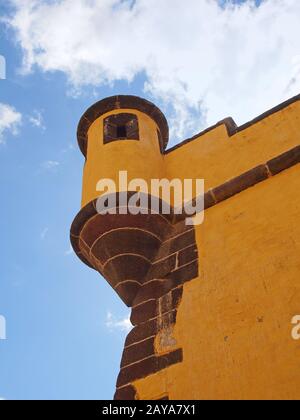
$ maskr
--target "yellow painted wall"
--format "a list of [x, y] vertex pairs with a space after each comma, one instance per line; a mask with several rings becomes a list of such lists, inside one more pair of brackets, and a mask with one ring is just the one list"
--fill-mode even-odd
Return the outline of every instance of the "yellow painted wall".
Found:
[[179, 308], [174, 335], [178, 346], [183, 348], [183, 362], [135, 383], [140, 399], [155, 399], [167, 393], [170, 399], [300, 399], [300, 342], [291, 339], [292, 317], [300, 313], [300, 165], [298, 165], [206, 211], [205, 223], [196, 229], [200, 269], [199, 277], [184, 286], [183, 298]]
[[166, 155], [165, 161], [166, 169], [169, 178], [178, 177], [182, 179], [197, 178], [205, 179], [206, 190], [221, 184], [283, 153], [299, 144], [300, 112], [300, 100], [289, 106], [229, 138], [224, 124]]
[[[281, 154], [299, 144], [300, 110], [300, 100], [229, 138], [225, 125], [221, 125], [166, 155], [161, 155], [157, 134], [157, 125], [149, 116], [137, 110], [123, 109], [110, 112], [97, 119], [91, 126], [88, 133], [87, 159], [84, 167], [83, 178], [82, 207], [99, 196], [95, 186], [100, 179], [107, 178], [117, 181], [119, 170], [127, 170], [129, 179], [142, 178], [146, 180], [150, 188], [150, 180], [154, 178], [182, 179], [205, 179], [205, 190], [215, 187]], [[107, 116], [118, 113], [134, 112], [138, 116], [140, 132], [140, 141], [126, 140], [103, 144], [103, 121]]]

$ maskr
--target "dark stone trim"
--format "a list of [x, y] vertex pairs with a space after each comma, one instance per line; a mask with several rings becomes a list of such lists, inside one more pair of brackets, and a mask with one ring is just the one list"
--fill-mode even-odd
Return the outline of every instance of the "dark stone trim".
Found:
[[[173, 228], [172, 221], [174, 216], [172, 210], [170, 215], [154, 214], [150, 214], [151, 218], [147, 216], [147, 226], [145, 226], [145, 215], [139, 214], [133, 217], [129, 215], [109, 215], [102, 215], [98, 213], [96, 208], [97, 204], [97, 198], [82, 208], [75, 218], [71, 227], [70, 238], [73, 249], [79, 258], [87, 265], [91, 268], [98, 270], [98, 264], [95, 268], [95, 261], [93, 255], [90, 255], [90, 248], [95, 242], [98, 239], [104, 235], [114, 233], [118, 234], [118, 229], [124, 229], [128, 228], [128, 234], [131, 235], [131, 228], [138, 229], [142, 235], [144, 232], [145, 237], [151, 235], [158, 240], [163, 240], [167, 232]], [[129, 201], [136, 192], [130, 192], [123, 193], [118, 193], [116, 199], [117, 210], [120, 203], [129, 202]], [[143, 200], [150, 206], [152, 200], [157, 204], [157, 208], [162, 208], [163, 204], [162, 200], [147, 195]], [[101, 259], [101, 264], [104, 262]]]
[[89, 267], [93, 269], [95, 269], [91, 263], [85, 257], [81, 251], [81, 249], [79, 245], [80, 240], [79, 238], [72, 235], [72, 233], [71, 232], [70, 239], [71, 245], [74, 251], [80, 260], [86, 264]]
[[[96, 209], [97, 199], [93, 201], [80, 210], [71, 227], [71, 242], [74, 250], [80, 259], [88, 265], [100, 272], [128, 306], [135, 306], [137, 302], [142, 303], [150, 292], [154, 294], [153, 287], [146, 285], [151, 279], [166, 279], [155, 295], [155, 300], [173, 286], [167, 282], [166, 275], [176, 269], [177, 259], [175, 252], [195, 243], [193, 226], [186, 226], [185, 223], [173, 224], [174, 212], [171, 208], [171, 215], [152, 214], [148, 206], [147, 213], [134, 215], [130, 214], [98, 214]], [[118, 209], [118, 204], [124, 206], [131, 199], [133, 192], [117, 193], [117, 198], [112, 204]], [[149, 205], [153, 201], [162, 207], [162, 200], [146, 195], [143, 199], [144, 206]], [[160, 258], [165, 261], [157, 261], [160, 250], [164, 251]], [[139, 300], [134, 302], [140, 291]]]
[[247, 129], [252, 126], [274, 114], [284, 109], [298, 101], [300, 101], [300, 94], [295, 96], [260, 115], [254, 119], [240, 126], [237, 126], [233, 119], [229, 117], [206, 129], [200, 132], [191, 138], [187, 139], [165, 151], [165, 154], [168, 154], [197, 139], [207, 133], [213, 130], [222, 125], [225, 125], [229, 138], [240, 132]]
[[135, 326], [143, 323], [158, 316], [157, 300], [153, 299], [151, 299], [135, 307], [133, 307], [130, 320], [131, 320], [131, 323]]
[[[166, 316], [170, 313], [175, 309], [177, 310], [181, 301], [183, 293], [183, 287], [179, 287], [172, 289], [169, 293], [164, 295], [159, 301], [159, 306], [160, 316]], [[168, 323], [166, 324], [170, 324], [170, 322], [168, 318]]]
[[114, 289], [119, 296], [128, 307], [131, 307], [133, 304], [134, 298], [138, 292], [140, 288], [140, 284], [138, 282], [134, 281], [125, 281], [114, 287]]
[[[163, 252], [158, 251], [158, 255], [163, 259], [155, 259], [145, 281], [138, 292], [132, 306], [131, 321], [134, 326], [133, 330], [129, 333], [126, 340], [121, 363], [121, 370], [118, 378], [117, 387], [122, 387], [131, 382], [153, 374], [171, 365], [182, 361], [182, 349], [177, 346], [175, 341], [173, 348], [161, 348], [162, 337], [171, 334], [176, 322], [178, 308], [181, 302], [183, 293], [183, 284], [198, 276], [198, 255], [195, 236], [195, 228], [181, 222], [173, 226], [167, 234], [163, 243], [160, 248]], [[158, 347], [156, 348], [156, 339]]]
[[[170, 205], [170, 214], [163, 214], [163, 209], [168, 207], [168, 203], [157, 197], [146, 194], [141, 192], [133, 191], [125, 191], [121, 192], [117, 192], [115, 198], [114, 195], [116, 194], [108, 194], [104, 196], [101, 196], [101, 204], [105, 203], [105, 210], [114, 210], [115, 214], [122, 215], [121, 209], [127, 208], [130, 209], [135, 209], [137, 204], [142, 209], [148, 210], [154, 208], [159, 211], [156, 213], [151, 213], [152, 215], [156, 215], [161, 218], [165, 219], [171, 223], [174, 215], [174, 210]], [[96, 198], [85, 206], [87, 212], [92, 214], [102, 214], [97, 211], [97, 198]], [[83, 222], [78, 214], [76, 218], [78, 225]], [[137, 200], [137, 203], [131, 204], [131, 200]], [[142, 202], [143, 206], [139, 204]], [[110, 200], [111, 202], [109, 206]]]
[[[127, 347], [151, 337], [157, 334], [159, 330], [158, 319], [156, 318], [139, 325], [135, 326], [130, 332], [127, 337], [125, 343], [125, 347]], [[168, 324], [166, 323], [174, 324], [176, 320], [176, 308], [172, 312], [161, 316], [159, 320], [161, 324]]]
[[90, 127], [94, 121], [103, 115], [114, 110], [125, 109], [137, 110], [150, 116], [155, 121], [159, 128], [161, 136], [160, 137], [161, 142], [160, 146], [163, 153], [168, 143], [169, 137], [169, 129], [167, 121], [163, 113], [154, 104], [147, 100], [134, 96], [124, 95], [123, 95], [106, 98], [92, 105], [83, 115], [79, 123], [77, 133], [78, 143], [81, 151], [86, 157], [87, 147], [87, 135]]
[[296, 147], [280, 155], [264, 164], [257, 167], [211, 190], [211, 194], [215, 197], [215, 205], [255, 185], [292, 167], [300, 163], [300, 146], [296, 146]]
[[187, 265], [183, 266], [177, 270], [174, 271], [168, 276], [172, 279], [174, 288], [175, 287], [177, 287], [197, 277], [198, 273], [198, 260], [196, 259], [192, 262]]
[[170, 255], [189, 246], [193, 244], [194, 238], [194, 230], [186, 230], [188, 231], [184, 232], [177, 236], [173, 238], [167, 240], [161, 247], [157, 256], [156, 260], [160, 260], [166, 256]]
[[300, 146], [298, 146], [281, 155], [271, 160], [267, 163], [269, 170], [272, 175], [276, 175], [285, 170], [295, 165], [300, 163]]
[[267, 168], [264, 164], [257, 167], [223, 184], [219, 187], [213, 189], [212, 191], [217, 203], [218, 203], [227, 199], [267, 179], [269, 176]]
[[138, 281], [140, 284], [147, 274], [150, 268], [151, 263], [145, 260], [142, 256], [132, 255], [119, 255], [109, 261], [106, 265], [103, 271], [104, 276], [109, 279], [110, 283], [114, 286], [125, 281], [131, 280]]
[[154, 279], [163, 278], [173, 270], [175, 269], [176, 265], [176, 254], [174, 254], [164, 259], [153, 264], [150, 271], [149, 270], [148, 279], [150, 280]]
[[136, 390], [133, 385], [128, 385], [128, 386], [121, 388], [117, 389], [117, 390], [114, 396], [114, 400], [124, 400], [122, 401], [131, 400], [138, 400], [138, 398]]
[[197, 245], [193, 245], [179, 252], [178, 257], [178, 265], [179, 267], [187, 264], [195, 260], [198, 256], [198, 252]]
[[213, 195], [212, 191], [210, 190], [206, 192], [204, 196], [204, 208], [207, 209], [215, 205], [216, 203], [215, 197]]
[[[264, 164], [250, 170], [233, 179], [228, 181], [223, 184], [208, 191], [205, 195], [204, 209], [206, 210], [258, 184], [266, 180], [271, 177], [276, 175], [300, 163], [300, 146], [296, 146], [296, 147], [280, 155]], [[191, 217], [184, 214], [174, 216], [173, 223], [178, 223], [184, 221], [187, 217]], [[193, 199], [193, 206], [195, 202]], [[206, 197], [210, 197], [207, 200]]]
[[179, 363], [183, 361], [183, 354], [182, 349], [178, 349], [165, 355], [159, 356], [160, 357], [154, 356], [150, 357], [132, 365], [125, 367], [120, 371], [117, 382], [117, 388], [119, 388], [130, 383], [134, 381], [156, 373], [172, 365]]
[[155, 354], [154, 341], [155, 343], [155, 337], [152, 337], [139, 343], [133, 345], [129, 347], [125, 348], [122, 356], [121, 367], [122, 368], [137, 362], [141, 360], [151, 356]]
[[139, 255], [150, 260], [152, 260], [155, 254], [155, 250], [159, 248], [160, 244], [160, 240], [152, 234], [146, 232], [142, 230], [136, 229], [129, 230], [123, 229], [124, 230], [111, 231], [106, 234], [95, 241], [91, 248], [92, 253], [98, 256], [98, 258], [103, 265], [112, 258], [116, 258], [119, 255], [124, 254]]
[[154, 299], [158, 299], [171, 290], [173, 285], [165, 278], [163, 278], [159, 280], [158, 279], [154, 279], [149, 281], [142, 286], [134, 301], [133, 306], [137, 306], [149, 300], [149, 296]]

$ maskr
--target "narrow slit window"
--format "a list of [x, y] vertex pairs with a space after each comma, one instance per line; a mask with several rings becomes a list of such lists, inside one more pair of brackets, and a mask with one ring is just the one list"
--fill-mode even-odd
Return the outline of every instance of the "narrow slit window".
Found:
[[139, 130], [138, 119], [136, 115], [132, 114], [124, 113], [120, 113], [122, 114], [117, 114], [109, 116], [104, 121], [104, 144], [120, 140], [139, 140]]

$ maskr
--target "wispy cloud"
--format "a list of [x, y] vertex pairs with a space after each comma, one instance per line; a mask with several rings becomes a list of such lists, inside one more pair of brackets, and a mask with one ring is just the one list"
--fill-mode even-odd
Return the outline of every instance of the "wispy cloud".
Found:
[[40, 234], [40, 238], [41, 240], [45, 240], [46, 237], [49, 231], [49, 228], [47, 227], [45, 227]]
[[63, 154], [74, 151], [75, 149], [76, 151], [76, 149], [73, 143], [70, 143], [66, 146], [68, 147], [63, 148], [61, 151], [62, 155]]
[[43, 115], [41, 111], [35, 110], [31, 116], [29, 116], [29, 121], [32, 126], [40, 129], [44, 131], [46, 130], [46, 128], [44, 124], [44, 120]]
[[19, 131], [19, 128], [22, 122], [22, 116], [15, 108], [11, 106], [6, 104], [0, 103], [0, 145], [1, 143], [5, 143], [6, 139], [6, 134], [8, 134], [17, 135]]
[[10, 0], [15, 7], [15, 13], [8, 20], [23, 51], [23, 71], [30, 72], [37, 68], [45, 72], [61, 71], [66, 74], [70, 83], [78, 90], [85, 85], [98, 86], [120, 80], [132, 81], [138, 74], [145, 73], [146, 81], [144, 87], [147, 96], [160, 102], [172, 115], [172, 134], [177, 138], [214, 123], [231, 114], [240, 124], [300, 91], [300, 74], [299, 51], [300, 27], [299, 22], [300, 0], [264, 0], [258, 8], [253, 0], [247, 0], [239, 4], [232, 1], [200, 0], [189, 0], [187, 5], [183, 0], [164, 0], [158, 4], [157, 0], [129, 0], [120, 1], [112, 0], [64, 0], [47, 2], [36, 0]]
[[65, 256], [69, 256], [75, 253], [74, 252], [74, 251], [71, 245], [70, 245], [69, 249], [66, 251], [65, 252]]
[[44, 162], [41, 165], [42, 169], [47, 170], [53, 170], [57, 168], [60, 164], [58, 161], [49, 160]]
[[124, 318], [120, 319], [116, 318], [111, 312], [108, 312], [107, 315], [106, 322], [105, 324], [108, 329], [113, 330], [119, 330], [127, 332], [131, 330], [133, 327], [130, 321], [130, 315]]

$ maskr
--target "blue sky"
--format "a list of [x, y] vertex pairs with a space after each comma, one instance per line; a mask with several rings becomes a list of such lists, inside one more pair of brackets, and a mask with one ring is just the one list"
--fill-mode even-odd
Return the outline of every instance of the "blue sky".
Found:
[[[107, 316], [110, 311], [119, 320], [127, 316], [128, 310], [102, 278], [94, 271], [84, 266], [74, 254], [70, 255], [69, 230], [72, 221], [80, 207], [83, 158], [77, 147], [76, 138], [77, 123], [82, 113], [95, 99], [90, 93], [75, 99], [66, 95], [66, 80], [64, 75], [35, 73], [25, 78], [17, 74], [21, 58], [20, 50], [2, 32], [1, 39], [1, 54], [7, 58], [7, 79], [0, 81], [0, 101], [12, 105], [22, 112], [24, 121], [17, 136], [6, 135], [6, 145], [0, 145], [0, 168], [2, 204], [1, 208], [2, 234], [1, 250], [0, 313], [7, 319], [7, 341], [0, 341], [0, 396], [9, 399], [109, 399], [113, 396], [125, 334], [120, 328], [111, 329], [106, 326]], [[135, 92], [135, 88], [122, 83], [112, 89], [102, 88], [98, 91], [99, 98], [119, 92]], [[35, 110], [42, 112], [45, 130], [32, 126], [29, 121]], [[49, 162], [58, 162], [53, 168]]]
[[[0, 397], [7, 399], [112, 399], [126, 332], [120, 324], [128, 315], [128, 310], [100, 275], [83, 265], [70, 250], [69, 235], [70, 225], [80, 206], [83, 159], [76, 142], [77, 123], [84, 110], [97, 100], [115, 94], [136, 94], [150, 99], [163, 109], [171, 124], [171, 145], [230, 114], [241, 123], [300, 91], [300, 50], [294, 39], [300, 30], [293, 16], [299, 17], [299, 1], [289, 0], [263, 3], [256, 11], [253, 2], [244, 1], [242, 7], [217, 6], [216, 1], [190, 2], [200, 24], [191, 30], [190, 15], [184, 16], [181, 10], [182, 28], [178, 31], [178, 18], [176, 8], [162, 8], [163, 24], [153, 9], [146, 9], [152, 1], [137, 0], [134, 5], [111, 0], [94, 1], [95, 15], [100, 21], [103, 15], [106, 19], [99, 23], [90, 12], [91, 1], [78, 0], [82, 9], [71, 8], [70, 0], [62, 0], [58, 15], [54, 9], [56, 2], [28, 0], [25, 5], [19, 0], [0, 5], [0, 16], [11, 21], [0, 23], [0, 54], [5, 57], [7, 64], [7, 80], [0, 80], [0, 103], [10, 108], [17, 118], [4, 124], [0, 114], [0, 131], [1, 221], [2, 225], [0, 291], [0, 313], [7, 319], [7, 341], [0, 341]], [[113, 17], [121, 26], [133, 17], [137, 32], [114, 34], [116, 26], [107, 25], [107, 13], [115, 8]], [[69, 10], [75, 15], [69, 16], [70, 31], [61, 22], [59, 16]], [[89, 32], [78, 16], [84, 16], [94, 31]], [[128, 54], [124, 53], [124, 41], [134, 42]], [[142, 37], [143, 33], [147, 42], [142, 50], [136, 34]], [[56, 18], [51, 20], [51, 10]]]

